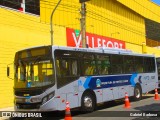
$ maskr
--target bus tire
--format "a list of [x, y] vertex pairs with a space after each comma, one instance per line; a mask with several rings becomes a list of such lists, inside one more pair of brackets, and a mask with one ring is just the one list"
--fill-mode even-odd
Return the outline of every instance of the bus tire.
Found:
[[142, 90], [140, 85], [136, 85], [134, 89], [134, 101], [138, 101], [142, 99]]
[[96, 103], [95, 96], [90, 92], [86, 92], [82, 95], [81, 104], [81, 111], [84, 112], [93, 112], [94, 111], [96, 107]]

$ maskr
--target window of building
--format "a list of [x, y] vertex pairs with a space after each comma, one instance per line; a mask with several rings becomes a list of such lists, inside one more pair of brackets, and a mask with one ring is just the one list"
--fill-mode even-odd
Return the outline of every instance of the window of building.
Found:
[[19, 10], [21, 7], [22, 0], [0, 0], [0, 5], [4, 6], [15, 9]]
[[32, 13], [33, 14], [40, 15], [40, 1], [38, 0], [26, 0], [25, 5], [25, 12]]
[[40, 0], [0, 0], [0, 5], [11, 8], [22, 11], [29, 13], [36, 14], [36, 15], [40, 15]]

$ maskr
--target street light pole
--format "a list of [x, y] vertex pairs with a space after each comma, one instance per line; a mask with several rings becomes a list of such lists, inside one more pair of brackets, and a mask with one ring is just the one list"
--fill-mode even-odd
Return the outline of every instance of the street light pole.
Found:
[[58, 6], [62, 0], [59, 0], [57, 4], [53, 10], [50, 17], [50, 27], [51, 39], [51, 45], [53, 45], [53, 25], [52, 18], [53, 20], [53, 15]]

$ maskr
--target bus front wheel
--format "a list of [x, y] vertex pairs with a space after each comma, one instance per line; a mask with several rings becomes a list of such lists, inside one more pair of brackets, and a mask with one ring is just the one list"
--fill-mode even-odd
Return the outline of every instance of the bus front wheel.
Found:
[[136, 85], [134, 89], [134, 100], [137, 101], [141, 100], [142, 98], [142, 91], [140, 85]]
[[81, 108], [82, 112], [90, 112], [94, 111], [94, 110], [96, 106], [96, 105], [95, 101], [96, 103], [94, 95], [89, 92], [85, 92], [82, 96], [81, 103]]

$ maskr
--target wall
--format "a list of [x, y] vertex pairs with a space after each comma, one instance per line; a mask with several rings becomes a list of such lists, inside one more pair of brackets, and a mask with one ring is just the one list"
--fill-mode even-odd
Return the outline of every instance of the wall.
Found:
[[[142, 42], [145, 42], [145, 30], [144, 21], [143, 17], [137, 14], [129, 9], [118, 2], [114, 0], [99, 0], [101, 1], [94, 0], [89, 1], [91, 2], [86, 2], [86, 8], [87, 6], [86, 13], [86, 31], [90, 33], [98, 34], [99, 35], [111, 37], [126, 41], [127, 42], [137, 44], [142, 44]], [[66, 1], [62, 1], [54, 14], [53, 23], [58, 25], [72, 28], [76, 29], [80, 29], [80, 22], [79, 20], [81, 16], [79, 11], [80, 9], [80, 5], [78, 0], [68, 0]], [[45, 23], [49, 23], [50, 21], [50, 15], [52, 10], [55, 6], [58, 1], [59, 0], [55, 0], [54, 2], [50, 0], [45, 0], [47, 1], [41, 1], [41, 8], [42, 6], [41, 13], [42, 13], [40, 17], [41, 21]], [[115, 34], [118, 33], [120, 34]]]
[[[9, 107], [9, 106], [13, 106], [13, 80], [7, 78], [7, 74], [6, 70], [8, 64], [13, 63], [14, 59], [15, 52], [18, 50], [33, 46], [44, 45], [46, 45], [51, 44], [50, 37], [50, 28], [49, 24], [45, 24], [41, 22], [40, 21], [40, 17], [38, 16], [31, 15], [18, 12], [14, 10], [10, 10], [5, 8], [0, 8], [0, 72], [0, 96], [4, 98], [0, 100], [0, 108]], [[55, 44], [64, 46], [66, 45], [65, 36], [66, 36], [65, 29], [66, 28], [58, 26], [54, 26], [54, 30], [55, 30], [54, 34]], [[11, 71], [11, 78], [13, 78], [13, 64], [10, 64], [12, 65], [8, 65], [12, 68]]]
[[126, 0], [116, 0], [118, 1], [134, 11], [143, 16], [146, 18], [147, 18], [160, 23], [160, 14], [159, 16], [160, 10], [160, 6], [157, 5], [150, 0], [130, 0], [126, 2]]

